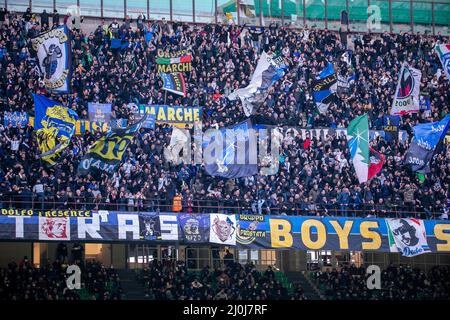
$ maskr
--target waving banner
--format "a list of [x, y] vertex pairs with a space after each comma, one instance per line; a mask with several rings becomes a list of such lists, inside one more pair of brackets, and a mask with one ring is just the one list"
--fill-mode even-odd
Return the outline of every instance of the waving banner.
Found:
[[444, 119], [438, 122], [420, 124], [413, 127], [414, 133], [414, 137], [411, 143], [405, 158], [405, 164], [410, 165], [413, 171], [423, 173], [430, 173], [430, 164], [435, 151], [438, 144], [445, 136], [450, 124], [450, 115], [447, 115]]
[[111, 174], [118, 168], [126, 149], [136, 134], [141, 128], [146, 117], [143, 117], [140, 121], [124, 129], [119, 128], [111, 129], [91, 146], [81, 161], [78, 168], [78, 173], [81, 175], [87, 175], [93, 167], [104, 172]]
[[337, 77], [332, 63], [328, 63], [328, 64], [322, 71], [314, 82], [312, 91], [315, 102], [320, 113], [322, 114], [326, 112], [330, 104], [334, 101], [336, 97], [337, 85]]
[[441, 45], [436, 45], [435, 50], [439, 58], [442, 65], [448, 81], [450, 81], [450, 44], [439, 44]]
[[350, 151], [351, 160], [354, 166], [359, 182], [359, 183], [363, 183], [368, 181], [368, 174], [370, 162], [369, 135], [368, 118], [367, 113], [354, 119], [350, 122], [347, 131], [347, 138], [348, 144]]
[[186, 94], [186, 88], [184, 79], [183, 74], [179, 72], [175, 73], [169, 73], [171, 74], [161, 72], [160, 75], [163, 81], [163, 90], [164, 90], [183, 96], [187, 95]]
[[57, 102], [49, 99], [42, 95], [37, 94], [33, 94], [35, 109], [35, 114], [34, 129], [36, 130], [36, 134], [38, 146], [41, 153], [40, 157], [48, 166], [52, 166], [56, 164], [63, 151], [69, 144], [71, 138], [75, 131], [75, 124], [78, 119], [78, 116], [75, 111], [71, 110]]
[[88, 107], [89, 121], [94, 122], [107, 123], [110, 121], [111, 115], [111, 104], [109, 103], [98, 103], [88, 102]]
[[248, 117], [264, 102], [268, 95], [268, 89], [278, 80], [284, 76], [287, 67], [282, 57], [274, 57], [269, 55], [265, 52], [263, 52], [259, 60], [249, 85], [247, 87], [238, 89], [231, 93], [228, 97], [229, 100], [233, 101], [240, 97], [245, 115]]
[[405, 62], [402, 66], [399, 76], [399, 78], [392, 107], [391, 107], [390, 115], [403, 115], [411, 113], [418, 113], [420, 108], [419, 103], [419, 98], [421, 78], [421, 71], [417, 69], [411, 67]]
[[235, 246], [239, 249], [315, 250], [363, 251], [382, 252], [400, 252], [407, 257], [430, 252], [450, 252], [450, 221], [421, 220], [417, 219], [389, 219], [367, 218], [325, 217], [258, 215], [228, 215], [216, 213], [206, 214], [179, 214], [164, 212], [137, 212], [93, 211], [90, 217], [65, 215], [60, 217], [51, 217], [47, 215], [27, 214], [28, 210], [15, 214], [13, 209], [0, 209], [0, 240], [55, 241], [94, 241], [100, 243], [115, 241], [128, 241], [159, 244], [169, 243]]
[[203, 151], [205, 162], [205, 169], [208, 174], [214, 176], [218, 176], [228, 178], [236, 178], [250, 176], [257, 174], [258, 170], [257, 159], [257, 140], [254, 129], [250, 120], [247, 120], [236, 125], [215, 131], [215, 135], [210, 135], [207, 130], [203, 138]]
[[182, 50], [182, 51], [170, 54], [164, 53], [160, 51], [158, 53], [158, 57], [156, 58], [157, 70], [157, 74], [164, 73], [187, 72], [189, 72], [192, 70], [191, 60], [192, 62], [192, 53], [186, 50]]
[[31, 40], [32, 46], [37, 54], [39, 70], [44, 79], [45, 87], [49, 90], [60, 93], [67, 93], [69, 90], [71, 72], [70, 63], [71, 44], [69, 31], [66, 25], [64, 25], [53, 29], [47, 32], [41, 34]]

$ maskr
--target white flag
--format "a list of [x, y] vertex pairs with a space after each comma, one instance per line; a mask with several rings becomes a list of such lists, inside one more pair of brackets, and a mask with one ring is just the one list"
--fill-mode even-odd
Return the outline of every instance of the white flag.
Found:
[[386, 222], [388, 230], [389, 244], [391, 252], [401, 252], [403, 256], [411, 257], [429, 252], [431, 252], [427, 242], [425, 227], [422, 220], [413, 218], [407, 219], [386, 219]]
[[411, 113], [415, 113], [419, 112], [419, 98], [421, 78], [421, 71], [417, 69], [411, 67], [405, 62], [402, 66], [399, 76], [398, 82], [393, 103], [390, 114], [393, 115], [403, 115]]
[[69, 32], [67, 26], [64, 25], [41, 34], [31, 40], [33, 48], [36, 52], [38, 60], [38, 66], [46, 88], [55, 92], [64, 93], [68, 92], [70, 81], [70, 55], [71, 49]]
[[253, 113], [255, 107], [257, 107], [263, 103], [267, 97], [268, 93], [267, 91], [272, 84], [283, 76], [286, 66], [282, 57], [274, 59], [265, 52], [263, 52], [259, 60], [249, 85], [247, 87], [238, 89], [228, 95], [228, 99], [232, 101], [237, 99], [239, 97], [242, 103], [245, 115], [248, 117]]
[[450, 44], [439, 44], [441, 45], [436, 45], [435, 50], [439, 57], [441, 63], [443, 67], [443, 70], [446, 75], [448, 81], [450, 81]]
[[[185, 163], [186, 164], [190, 163], [191, 155], [190, 143], [191, 139], [189, 131], [185, 129], [181, 129], [176, 127], [172, 127], [172, 133], [170, 143], [164, 150], [164, 156], [167, 162], [172, 162], [175, 164]], [[181, 157], [179, 152], [183, 150]]]
[[236, 219], [235, 215], [217, 214], [210, 214], [210, 243], [216, 243], [226, 245], [236, 245]]
[[70, 218], [64, 217], [39, 217], [39, 240], [56, 240], [54, 241], [70, 240]]

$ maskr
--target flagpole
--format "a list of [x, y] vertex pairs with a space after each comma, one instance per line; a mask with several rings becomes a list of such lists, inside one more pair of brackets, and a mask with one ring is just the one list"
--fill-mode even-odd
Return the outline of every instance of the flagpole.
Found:
[[168, 90], [165, 90], [164, 99], [164, 105], [166, 105], [167, 91]]

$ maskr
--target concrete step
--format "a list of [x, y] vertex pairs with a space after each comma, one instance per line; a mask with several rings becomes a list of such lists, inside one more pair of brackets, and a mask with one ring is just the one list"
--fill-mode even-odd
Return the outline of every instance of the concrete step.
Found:
[[320, 295], [319, 291], [315, 288], [313, 286], [306, 278], [308, 274], [307, 273], [303, 274], [302, 272], [286, 272], [286, 276], [293, 284], [295, 288], [295, 285], [300, 284], [304, 291], [304, 293], [308, 300], [323, 300], [323, 299]]
[[145, 300], [145, 289], [143, 285], [137, 281], [134, 271], [126, 270], [119, 270], [118, 272], [120, 279], [122, 288], [125, 294], [125, 299], [130, 300]]

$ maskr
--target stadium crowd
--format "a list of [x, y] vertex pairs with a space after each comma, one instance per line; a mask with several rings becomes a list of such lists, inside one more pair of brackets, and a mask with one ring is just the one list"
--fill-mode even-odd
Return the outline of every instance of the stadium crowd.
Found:
[[[240, 101], [231, 102], [225, 97], [234, 90], [247, 85], [262, 50], [283, 55], [290, 71], [270, 89], [270, 94], [256, 115], [251, 116], [254, 123], [272, 124], [282, 128], [294, 127], [309, 128], [346, 128], [352, 118], [368, 112], [372, 129], [382, 130], [382, 119], [391, 104], [402, 60], [422, 71], [421, 91], [429, 95], [431, 104], [430, 110], [403, 117], [400, 128], [412, 135], [412, 126], [421, 122], [438, 121], [449, 112], [450, 86], [433, 51], [434, 44], [448, 42], [448, 37], [406, 33], [400, 34], [352, 34], [349, 43], [338, 33], [326, 30], [297, 30], [272, 24], [258, 31], [251, 27], [221, 24], [196, 26], [175, 22], [148, 21], [141, 17], [135, 21], [128, 19], [101, 24], [90, 34], [82, 28], [72, 28], [72, 94], [51, 97], [74, 109], [81, 119], [88, 119], [87, 102], [113, 103], [113, 117], [131, 119], [136, 104], [162, 104], [203, 107], [203, 130], [216, 126], [221, 127], [237, 123], [245, 119]], [[318, 138], [284, 135], [280, 157], [280, 169], [276, 175], [229, 179], [208, 176], [201, 165], [189, 164], [174, 166], [164, 160], [163, 149], [170, 142], [171, 128], [158, 124], [154, 130], [142, 129], [126, 151], [118, 171], [111, 177], [94, 172], [84, 178], [76, 175], [77, 166], [88, 146], [102, 135], [99, 131], [74, 136], [61, 162], [48, 170], [38, 158], [39, 153], [32, 126], [23, 127], [0, 126], [0, 206], [28, 207], [32, 200], [38, 208], [70, 208], [171, 211], [174, 198], [183, 200], [180, 210], [191, 212], [205, 211], [238, 206], [242, 212], [274, 214], [388, 216], [398, 210], [402, 216], [413, 216], [412, 211], [420, 211], [422, 218], [447, 218], [450, 195], [450, 150], [447, 144], [434, 160], [431, 173], [421, 179], [402, 164], [409, 142], [398, 140], [388, 143], [380, 137], [370, 142], [372, 147], [386, 156], [386, 162], [380, 174], [365, 185], [359, 185], [352, 165], [345, 137], [335, 135]], [[36, 71], [36, 60], [29, 39], [54, 26], [48, 18], [27, 13], [23, 14], [0, 14], [0, 118], [7, 111], [24, 111], [34, 115], [32, 93], [47, 93]], [[355, 73], [355, 82], [331, 105], [326, 114], [318, 113], [310, 91], [312, 82], [328, 61], [334, 61], [340, 74], [348, 77], [349, 67], [340, 59], [347, 45], [353, 45], [352, 68]], [[166, 98], [155, 65], [157, 49], [177, 51], [189, 47], [193, 54], [192, 71], [186, 76], [187, 94], [184, 98], [168, 92]], [[110, 49], [112, 36], [130, 44], [126, 48]], [[146, 44], [145, 35], [151, 29], [154, 38]], [[66, 17], [58, 20], [60, 24], [68, 22]]]
[[258, 271], [253, 263], [248, 263], [242, 266], [239, 262], [230, 261], [222, 268], [216, 267], [211, 271], [208, 265], [202, 269], [198, 275], [189, 274], [184, 261], [172, 261], [162, 262], [154, 260], [145, 268], [140, 271], [138, 278], [145, 287], [147, 298], [159, 300], [281, 300], [296, 299], [301, 300], [306, 299], [300, 286], [290, 295], [288, 291], [279, 281], [275, 279], [275, 273], [270, 266], [262, 273]]
[[368, 289], [367, 282], [369, 275], [366, 275], [366, 271], [364, 267], [357, 268], [353, 264], [352, 266], [343, 268], [339, 271], [335, 270], [326, 272], [318, 271], [311, 275], [320, 289], [328, 299], [335, 300], [446, 300], [450, 299], [450, 268], [447, 266], [434, 266], [427, 272], [419, 269], [413, 268], [409, 265], [390, 266], [382, 271], [381, 276], [381, 290], [372, 290]]
[[71, 290], [67, 287], [66, 280], [70, 277], [66, 273], [67, 263], [58, 259], [52, 261], [48, 260], [46, 264], [39, 267], [34, 266], [28, 258], [24, 257], [19, 263], [13, 262], [9, 263], [7, 268], [0, 268], [0, 300], [78, 300], [82, 299], [91, 300], [121, 300], [123, 293], [117, 272], [113, 267], [107, 268], [97, 261], [93, 260], [85, 263], [80, 260], [74, 261], [80, 268], [81, 272], [81, 289]]

